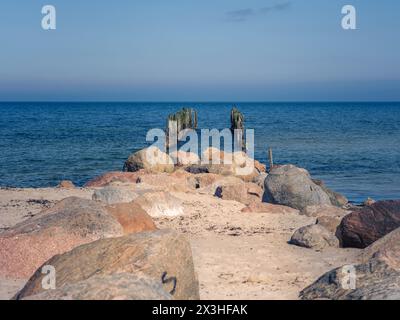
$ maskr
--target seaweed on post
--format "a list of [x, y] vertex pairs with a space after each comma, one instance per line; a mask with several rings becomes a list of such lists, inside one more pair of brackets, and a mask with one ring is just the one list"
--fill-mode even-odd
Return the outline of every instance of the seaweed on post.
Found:
[[[239, 139], [239, 141], [236, 141], [237, 145], [241, 146], [241, 149], [246, 152], [245, 138], [244, 135], [245, 130], [244, 123], [244, 115], [235, 107], [233, 107], [231, 111], [231, 128], [232, 133], [234, 136], [234, 138]], [[236, 130], [241, 130], [241, 134], [239, 136], [235, 136], [235, 129]]]
[[169, 143], [169, 131], [171, 127], [171, 122], [175, 120], [177, 128], [177, 134], [183, 130], [188, 129], [196, 129], [198, 125], [198, 120], [197, 111], [191, 108], [181, 108], [183, 109], [175, 113], [168, 116], [167, 125], [167, 131], [166, 129], [167, 135], [167, 149], [168, 151], [170, 146]]

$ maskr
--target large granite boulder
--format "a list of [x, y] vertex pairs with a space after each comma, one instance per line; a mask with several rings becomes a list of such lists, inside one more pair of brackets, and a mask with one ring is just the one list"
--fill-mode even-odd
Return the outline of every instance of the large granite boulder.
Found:
[[132, 154], [124, 164], [123, 171], [130, 172], [135, 172], [144, 169], [150, 172], [158, 173], [161, 172], [174, 172], [174, 162], [172, 158], [166, 153], [156, 147], [152, 146], [151, 147], [143, 149]]
[[351, 212], [338, 207], [331, 205], [319, 205], [317, 206], [309, 206], [304, 209], [302, 213], [307, 216], [317, 218], [317, 224], [324, 227], [333, 234], [337, 234], [337, 230], [342, 220], [346, 215]]
[[364, 248], [376, 241], [397, 228], [400, 227], [400, 200], [396, 201], [379, 201], [369, 206], [365, 207], [361, 210], [354, 211], [343, 219], [339, 227], [338, 233], [340, 234], [342, 247]]
[[355, 287], [351, 287], [349, 280], [349, 273], [352, 267], [344, 266], [333, 270], [325, 274], [310, 286], [301, 291], [300, 295], [301, 299], [308, 300], [324, 299], [337, 300], [400, 300], [400, 272], [392, 268], [383, 261], [376, 259], [372, 259], [366, 263], [354, 266], [355, 283]]
[[264, 188], [265, 192], [264, 197], [264, 201], [267, 202], [289, 206], [302, 211], [308, 206], [315, 205], [330, 205], [332, 204], [329, 196], [322, 188], [313, 182], [308, 172], [304, 169], [296, 167], [292, 165], [286, 165], [273, 168], [266, 178]]
[[164, 290], [160, 281], [155, 280], [141, 274], [120, 273], [108, 275], [97, 275], [81, 281], [70, 284], [66, 284], [60, 288], [44, 291], [38, 294], [23, 298], [23, 300], [171, 300], [172, 296]]
[[222, 176], [217, 174], [207, 173], [201, 173], [197, 174], [194, 174], [189, 177], [188, 180], [189, 185], [194, 189], [203, 189], [206, 187], [213, 185], [216, 181], [225, 178]]
[[342, 209], [342, 208], [336, 206], [330, 205], [315, 205], [311, 206], [307, 206], [301, 213], [309, 217], [314, 217], [319, 218], [317, 217], [327, 216], [336, 217], [341, 219], [345, 216], [350, 213], [350, 211]]
[[55, 255], [63, 253], [83, 244], [99, 239], [119, 236], [123, 235], [123, 228], [116, 218], [109, 214], [105, 208], [100, 204], [94, 201], [74, 197], [70, 197], [58, 202], [56, 205], [2, 233], [0, 237], [0, 256], [2, 260], [0, 264], [0, 275], [7, 277], [18, 278], [25, 278], [29, 276], [44, 262]]
[[[198, 281], [195, 273], [190, 245], [184, 236], [170, 230], [160, 230], [152, 232], [142, 232], [116, 238], [104, 239], [80, 246], [64, 254], [55, 256], [44, 264], [54, 266], [56, 277], [56, 285], [58, 290], [77, 284], [92, 278], [95, 284], [91, 287], [86, 285], [89, 289], [97, 290], [97, 280], [92, 277], [104, 277], [124, 273], [140, 277], [144, 275], [160, 285], [173, 299], [184, 300], [199, 299], [199, 290]], [[16, 295], [15, 299], [21, 299], [31, 296], [41, 294], [46, 291], [42, 287], [43, 276], [40, 267], [33, 275], [22, 290]], [[94, 296], [94, 292], [86, 292], [85, 296]], [[122, 281], [121, 286], [126, 285]]]
[[102, 202], [106, 204], [127, 203], [131, 202], [140, 196], [135, 192], [133, 188], [128, 186], [122, 187], [124, 186], [107, 186], [103, 188], [95, 190], [92, 196], [92, 200]]
[[85, 184], [85, 187], [104, 187], [111, 184], [116, 182], [123, 183], [137, 183], [138, 179], [141, 175], [146, 174], [146, 170], [140, 170], [136, 172], [108, 172], [101, 175], [89, 181]]
[[226, 200], [230, 200], [240, 202], [244, 204], [248, 205], [255, 202], [259, 202], [261, 203], [263, 192], [262, 188], [255, 184], [243, 182], [242, 180], [234, 181], [237, 179], [230, 179], [225, 178], [215, 182], [216, 187], [214, 195], [219, 198]]
[[172, 152], [170, 155], [171, 157], [174, 161], [177, 166], [185, 166], [196, 165], [200, 164], [200, 158], [196, 153], [190, 152], [186, 152], [178, 150], [179, 151]]
[[341, 217], [333, 216], [321, 216], [317, 218], [316, 224], [321, 226], [323, 227], [336, 236], [338, 227], [340, 224], [342, 219]]
[[[326, 273], [315, 282], [300, 293], [301, 299], [318, 299], [353, 300], [400, 300], [400, 227], [393, 231], [363, 250], [361, 257], [362, 263], [354, 266], [345, 266], [338, 268]], [[350, 274], [353, 273], [353, 286], [349, 285]]]
[[364, 262], [374, 257], [377, 257], [388, 262], [391, 266], [395, 268], [400, 270], [400, 228], [398, 228], [393, 231], [389, 233], [385, 236], [371, 244], [371, 245], [364, 249], [361, 256]]
[[123, 203], [110, 205], [105, 208], [121, 225], [123, 229], [124, 234], [128, 234], [133, 233], [147, 231], [153, 231], [157, 229], [152, 219], [140, 205], [134, 202], [129, 203]]
[[334, 234], [329, 231], [324, 227], [320, 225], [315, 224], [313, 225], [309, 225], [301, 228], [295, 231], [290, 240], [289, 243], [302, 247], [318, 250], [322, 250], [326, 247], [339, 247], [339, 241]]
[[182, 169], [179, 169], [172, 173], [168, 173], [148, 174], [140, 176], [138, 180], [138, 184], [148, 185], [155, 191], [161, 191], [184, 192], [188, 192], [195, 188], [193, 187], [190, 180], [192, 176], [191, 174]]
[[160, 191], [154, 192], [148, 192], [142, 195], [135, 200], [135, 203], [139, 205], [146, 213], [152, 217], [172, 217], [181, 215], [184, 213], [182, 201], [178, 198], [172, 195], [168, 192]]

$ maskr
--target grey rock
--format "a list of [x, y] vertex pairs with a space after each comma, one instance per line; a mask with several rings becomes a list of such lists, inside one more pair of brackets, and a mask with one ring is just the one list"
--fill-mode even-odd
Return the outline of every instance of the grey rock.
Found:
[[342, 207], [348, 204], [348, 199], [343, 195], [339, 193], [335, 192], [331, 190], [325, 185], [323, 181], [319, 180], [313, 179], [313, 182], [322, 188], [328, 195], [331, 201], [332, 205], [339, 207]]
[[[326, 273], [315, 282], [300, 293], [301, 299], [324, 299], [347, 300], [400, 300], [400, 227], [372, 244], [361, 252], [361, 263], [352, 267], [346, 266], [338, 268]], [[349, 271], [353, 272], [355, 281], [353, 287], [349, 287]]]
[[258, 176], [254, 177], [253, 181], [252, 182], [256, 184], [262, 188], [263, 190], [264, 188], [265, 180], [268, 175], [268, 173], [260, 173]]
[[289, 206], [302, 211], [308, 206], [315, 205], [331, 205], [331, 200], [325, 191], [319, 186], [313, 182], [308, 172], [304, 169], [298, 168], [292, 165], [285, 165], [272, 169], [265, 180], [264, 195], [264, 201], [267, 202]]
[[339, 247], [339, 241], [334, 235], [321, 225], [310, 225], [301, 228], [295, 231], [290, 240], [289, 243], [302, 247], [315, 249], [316, 250], [323, 250], [324, 248], [329, 246], [334, 247]]
[[332, 300], [396, 300], [400, 299], [400, 272], [391, 268], [384, 261], [373, 259], [366, 263], [354, 266], [356, 278], [355, 287], [350, 288], [348, 278], [350, 269], [341, 267], [333, 270], [325, 274], [314, 283], [300, 292], [300, 298], [304, 300], [329, 299]]
[[139, 195], [134, 192], [132, 188], [122, 187], [106, 186], [106, 187], [94, 191], [92, 198], [95, 201], [100, 201], [107, 204], [128, 203], [136, 199]]

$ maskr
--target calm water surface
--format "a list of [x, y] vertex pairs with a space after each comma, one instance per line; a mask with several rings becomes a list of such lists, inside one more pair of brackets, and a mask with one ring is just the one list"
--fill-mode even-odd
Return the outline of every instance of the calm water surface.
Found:
[[[199, 113], [199, 128], [229, 128], [229, 119], [232, 103], [0, 103], [0, 186], [37, 187], [55, 186], [61, 179], [68, 179], [79, 185], [104, 172], [121, 169], [129, 154], [146, 146], [145, 135], [150, 128], [164, 128], [167, 115], [185, 106], [195, 107]], [[328, 186], [348, 196], [352, 201], [359, 202], [369, 196], [378, 199], [400, 199], [400, 103], [237, 103], [246, 118], [246, 127], [255, 129], [256, 158], [265, 163], [267, 147], [273, 147], [275, 163], [291, 163], [308, 169], [314, 177], [324, 180]]]

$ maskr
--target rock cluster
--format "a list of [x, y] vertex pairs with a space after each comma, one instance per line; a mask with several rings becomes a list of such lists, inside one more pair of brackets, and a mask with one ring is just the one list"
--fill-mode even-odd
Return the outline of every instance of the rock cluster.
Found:
[[399, 201], [378, 201], [345, 216], [337, 229], [337, 233], [343, 246], [350, 247], [363, 248], [360, 257], [361, 263], [349, 266], [344, 266], [329, 271], [300, 293], [301, 299], [324, 299], [347, 300], [400, 300], [400, 250]]
[[323, 275], [314, 283], [300, 292], [300, 297], [305, 300], [318, 299], [347, 300], [396, 300], [400, 299], [400, 227], [387, 235], [369, 247], [366, 248], [362, 254], [363, 259], [363, 263], [352, 266], [344, 266], [332, 270]]

